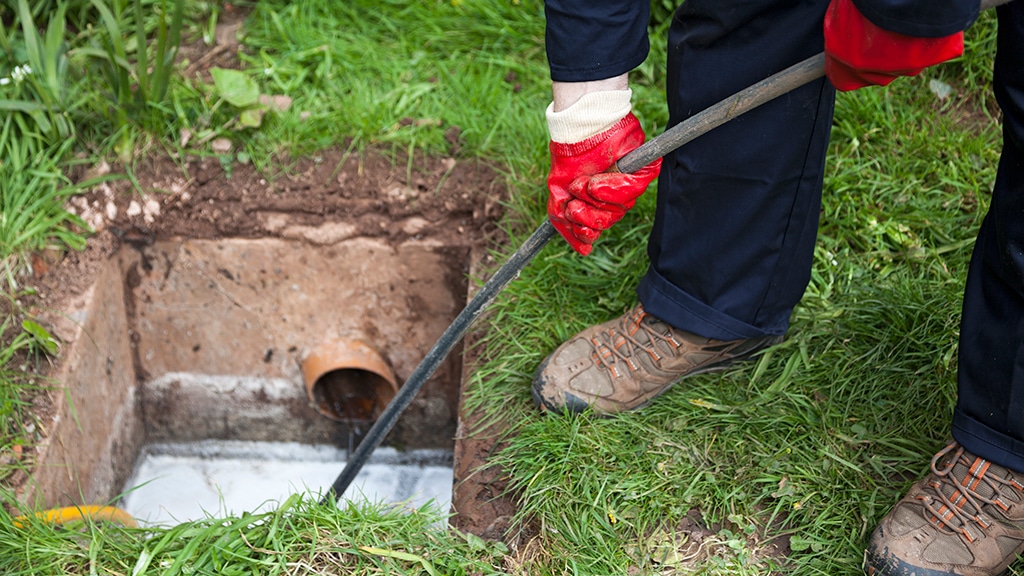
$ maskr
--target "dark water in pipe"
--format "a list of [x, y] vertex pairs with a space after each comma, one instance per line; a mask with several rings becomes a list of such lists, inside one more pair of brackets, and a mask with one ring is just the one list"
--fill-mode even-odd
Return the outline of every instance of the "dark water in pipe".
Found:
[[363, 425], [370, 425], [375, 419], [378, 400], [377, 390], [379, 377], [371, 372], [360, 370], [337, 370], [326, 374], [317, 382], [315, 389], [321, 411], [334, 415], [336, 420], [346, 423], [348, 428], [347, 448], [348, 458], [363, 439]]

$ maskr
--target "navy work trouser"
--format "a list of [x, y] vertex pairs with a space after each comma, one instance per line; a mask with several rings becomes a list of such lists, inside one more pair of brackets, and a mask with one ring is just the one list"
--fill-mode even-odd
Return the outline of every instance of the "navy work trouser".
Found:
[[999, 30], [993, 85], [996, 98], [1003, 112], [1003, 146], [990, 208], [981, 226], [973, 254], [965, 292], [960, 336], [958, 401], [953, 420], [953, 436], [972, 452], [1015, 470], [1024, 471], [1024, 2], [1018, 0], [999, 8]]
[[[649, 242], [650, 268], [637, 289], [645, 309], [675, 326], [710, 338], [731, 339], [784, 334], [792, 310], [803, 294], [809, 278], [818, 224], [825, 157], [833, 114], [834, 90], [825, 79], [809, 84], [740, 117], [666, 156], [660, 176], [656, 217]], [[954, 437], [975, 454], [1024, 472], [1024, 0], [999, 8], [999, 41], [993, 88], [1004, 114], [1004, 146], [990, 210], [979, 234], [965, 295], [960, 345], [959, 401], [954, 418]], [[726, 97], [823, 49], [822, 20], [828, 1], [687, 0], [677, 12], [669, 33], [668, 100], [672, 125]]]

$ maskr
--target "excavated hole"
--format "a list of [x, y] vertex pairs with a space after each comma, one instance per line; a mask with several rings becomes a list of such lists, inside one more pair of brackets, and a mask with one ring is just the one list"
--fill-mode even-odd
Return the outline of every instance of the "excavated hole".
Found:
[[[161, 241], [124, 247], [108, 262], [79, 318], [85, 336], [79, 339], [65, 381], [74, 415], [57, 422], [64, 450], [51, 453], [34, 474], [34, 486], [48, 501], [103, 502], [136, 485], [119, 503], [142, 521], [166, 523], [226, 512], [239, 513], [286, 497], [294, 491], [326, 489], [343, 467], [347, 451], [367, 429], [367, 423], [336, 421], [324, 417], [306, 395], [300, 366], [307, 352], [327, 339], [358, 339], [369, 344], [390, 365], [400, 386], [466, 303], [470, 248], [411, 241], [395, 246], [381, 240], [355, 238], [326, 247], [276, 239]], [[452, 462], [462, 370], [461, 346], [444, 362], [402, 417], [346, 496], [417, 503], [433, 497], [446, 511], [452, 497]]]

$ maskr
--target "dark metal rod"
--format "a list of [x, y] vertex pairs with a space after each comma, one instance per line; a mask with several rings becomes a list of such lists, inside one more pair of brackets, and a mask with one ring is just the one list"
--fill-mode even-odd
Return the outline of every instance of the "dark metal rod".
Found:
[[775, 98], [824, 76], [824, 53], [819, 53], [722, 100], [701, 112], [685, 120], [622, 157], [616, 164], [620, 172], [631, 173], [717, 127]]
[[491, 277], [446, 330], [417, 367], [362, 440], [333, 484], [329, 493], [325, 494], [321, 502], [326, 504], [342, 495], [354, 479], [372, 453], [392, 428], [400, 415], [411, 402], [421, 388], [464, 335], [475, 320], [548, 242], [557, 232], [546, 219], [497, 272]]
[[1003, 5], [1008, 3], [1013, 0], [982, 0], [980, 4], [980, 8], [982, 11]]

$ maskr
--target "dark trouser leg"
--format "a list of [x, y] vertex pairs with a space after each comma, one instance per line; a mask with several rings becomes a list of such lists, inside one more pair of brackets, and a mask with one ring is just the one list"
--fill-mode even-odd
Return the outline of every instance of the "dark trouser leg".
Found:
[[[666, 156], [660, 175], [656, 218], [647, 248], [652, 264], [637, 290], [646, 310], [675, 326], [710, 338], [731, 339], [783, 334], [792, 309], [801, 297], [808, 282], [818, 222], [823, 171], [834, 102], [834, 89], [822, 78], [738, 118]], [[675, 124], [728, 96], [823, 49], [822, 20], [828, 1], [687, 0], [678, 10], [669, 35], [668, 92], [670, 123]]]
[[969, 451], [1011, 469], [1024, 471], [1024, 4], [1018, 1], [999, 8], [999, 40], [995, 67], [994, 90], [1003, 113], [1004, 143], [990, 209], [981, 227], [973, 255], [965, 292], [960, 340], [958, 404], [953, 418], [953, 436]]

